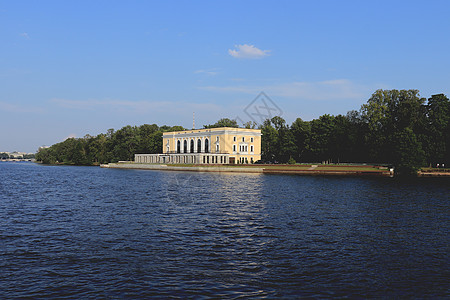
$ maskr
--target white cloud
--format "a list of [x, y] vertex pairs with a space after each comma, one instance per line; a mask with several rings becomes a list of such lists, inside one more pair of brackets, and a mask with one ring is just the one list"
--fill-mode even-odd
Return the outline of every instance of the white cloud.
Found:
[[230, 55], [236, 58], [245, 59], [259, 59], [264, 57], [270, 55], [270, 50], [262, 50], [257, 48], [253, 45], [243, 44], [245, 45], [235, 45], [236, 50], [229, 49], [228, 52]]
[[62, 140], [64, 140], [64, 141], [70, 138], [77, 138], [77, 137], [75, 133], [72, 133], [70, 134]]

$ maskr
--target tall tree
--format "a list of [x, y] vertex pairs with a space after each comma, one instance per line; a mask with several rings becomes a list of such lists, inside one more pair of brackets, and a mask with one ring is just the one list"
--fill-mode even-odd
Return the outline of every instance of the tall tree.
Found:
[[309, 148], [309, 141], [311, 128], [309, 122], [304, 122], [301, 118], [297, 118], [292, 124], [290, 128], [294, 141], [294, 154], [293, 158], [298, 162], [305, 162], [308, 160]]
[[328, 161], [332, 160], [333, 156], [331, 151], [332, 149], [331, 145], [332, 141], [332, 135], [335, 130], [335, 117], [327, 114], [321, 116], [317, 119], [311, 121], [311, 125], [310, 146], [312, 157], [315, 161]]
[[374, 161], [381, 162], [387, 162], [392, 160], [393, 146], [396, 142], [395, 140], [396, 134], [407, 128], [414, 129], [419, 122], [421, 117], [421, 107], [426, 99], [420, 97], [417, 90], [377, 90], [366, 103], [361, 108], [361, 115], [363, 119], [367, 124], [368, 128], [368, 133], [367, 142], [371, 157]]
[[262, 160], [268, 161], [272, 161], [275, 159], [277, 151], [277, 147], [278, 133], [276, 129], [272, 125], [271, 121], [267, 118], [260, 127], [262, 136], [261, 143], [261, 154]]
[[396, 172], [403, 174], [409, 175], [413, 174], [425, 164], [425, 154], [422, 148], [421, 143], [417, 140], [416, 136], [411, 128], [407, 127], [398, 132], [394, 133], [394, 138], [396, 142], [393, 147], [393, 162], [396, 167]]
[[427, 149], [427, 162], [434, 165], [438, 163], [450, 163], [449, 146], [450, 148], [450, 100], [443, 94], [437, 94], [428, 99], [428, 104], [426, 105], [427, 125], [426, 123], [425, 137], [426, 141], [425, 145], [425, 149]]

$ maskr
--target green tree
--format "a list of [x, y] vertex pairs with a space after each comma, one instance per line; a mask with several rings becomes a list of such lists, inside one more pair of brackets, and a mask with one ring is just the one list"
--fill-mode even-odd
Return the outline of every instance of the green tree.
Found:
[[335, 117], [327, 114], [321, 116], [317, 119], [311, 121], [311, 125], [310, 146], [312, 157], [315, 161], [331, 161], [333, 157], [331, 146], [332, 139], [332, 135], [335, 129]]
[[166, 131], [181, 131], [188, 130], [182, 127], [183, 126], [175, 125], [177, 126], [168, 127], [168, 129], [166, 130], [163, 129], [164, 126], [161, 127], [161, 131], [165, 132]]
[[271, 119], [271, 122], [277, 132], [276, 139], [275, 143], [276, 145], [275, 159], [280, 162], [285, 163], [294, 155], [295, 151], [295, 144], [294, 137], [289, 127], [284, 119], [279, 116], [276, 116]]
[[263, 123], [260, 128], [262, 136], [261, 141], [261, 154], [262, 160], [269, 161], [273, 161], [275, 158], [277, 151], [277, 147], [278, 133], [276, 129], [272, 126], [271, 121], [268, 119], [263, 122]]
[[407, 128], [416, 129], [422, 117], [422, 106], [426, 99], [420, 97], [418, 90], [377, 90], [371, 97], [366, 104], [362, 105], [360, 113], [368, 129], [366, 141], [370, 156], [375, 162], [387, 162], [392, 160], [392, 147], [395, 143], [395, 135]]
[[416, 173], [425, 163], [425, 154], [422, 148], [421, 143], [417, 140], [416, 136], [411, 128], [407, 127], [399, 132], [395, 133], [394, 138], [396, 142], [393, 148], [393, 162], [396, 168], [396, 172], [403, 175], [412, 175]]
[[137, 127], [133, 127], [128, 125], [115, 132], [112, 136], [111, 140], [113, 147], [112, 151], [113, 155], [112, 162], [122, 161], [126, 161], [133, 160], [137, 148], [140, 143], [140, 139], [137, 133]]
[[238, 128], [239, 127], [236, 120], [232, 120], [228, 118], [222, 118], [215, 123], [211, 125], [204, 125], [204, 128], [214, 128], [225, 127], [229, 127]]
[[305, 162], [308, 160], [309, 150], [309, 141], [311, 130], [310, 123], [304, 121], [300, 118], [297, 118], [292, 124], [290, 128], [293, 137], [294, 143], [294, 153], [293, 157], [296, 161], [301, 162]]
[[450, 100], [443, 94], [437, 94], [428, 99], [428, 103], [425, 107], [427, 116], [424, 133], [422, 140], [424, 141], [424, 147], [426, 150], [426, 154], [428, 163], [434, 165], [438, 163], [444, 163], [449, 164], [450, 155], [449, 150], [450, 144]]
[[246, 122], [243, 124], [244, 128], [249, 129], [255, 129], [257, 127], [257, 123], [253, 121], [249, 121], [247, 122]]
[[154, 144], [153, 137], [155, 133], [155, 132], [159, 131], [159, 127], [155, 124], [150, 125], [148, 124], [143, 124], [145, 125], [141, 125], [138, 129], [138, 133], [140, 137], [139, 142], [140, 142], [136, 150], [138, 154], [139, 153], [154, 153], [153, 150]]
[[54, 164], [57, 162], [55, 150], [51, 147], [49, 148], [40, 148], [37, 154], [36, 155], [36, 160], [41, 162], [45, 164]]

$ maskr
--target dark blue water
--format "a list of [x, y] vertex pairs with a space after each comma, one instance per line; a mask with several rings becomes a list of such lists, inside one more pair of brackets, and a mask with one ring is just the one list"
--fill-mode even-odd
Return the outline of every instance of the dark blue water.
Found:
[[431, 179], [409, 181], [387, 178], [383, 179], [230, 174], [119, 170], [88, 167], [43, 166], [30, 163], [0, 163], [0, 298], [136, 299], [155, 298], [251, 298], [347, 297], [352, 298], [449, 298], [449, 219], [450, 181]]

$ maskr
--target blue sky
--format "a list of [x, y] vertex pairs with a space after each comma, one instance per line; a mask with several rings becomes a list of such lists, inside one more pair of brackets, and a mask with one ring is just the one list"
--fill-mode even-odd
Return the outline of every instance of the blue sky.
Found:
[[158, 124], [192, 126], [192, 114], [195, 110], [196, 127], [212, 123], [223, 117], [250, 120], [244, 111], [263, 90], [279, 108], [289, 124], [298, 117], [308, 121], [324, 114], [346, 114], [348, 110], [359, 109], [376, 89], [418, 89], [424, 98], [439, 93], [449, 95], [450, 73], [450, 1], [121, 1], [44, 1], [0, 1], [0, 151], [20, 151], [35, 152], [39, 146], [57, 143], [70, 136], [81, 137], [87, 134], [96, 135], [110, 128], [119, 129], [126, 125]]

